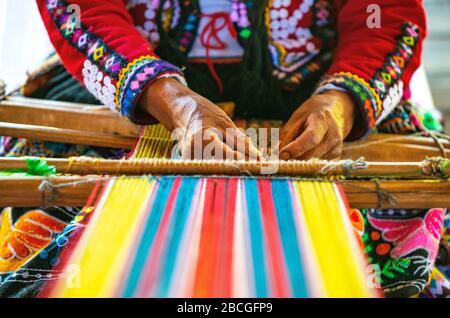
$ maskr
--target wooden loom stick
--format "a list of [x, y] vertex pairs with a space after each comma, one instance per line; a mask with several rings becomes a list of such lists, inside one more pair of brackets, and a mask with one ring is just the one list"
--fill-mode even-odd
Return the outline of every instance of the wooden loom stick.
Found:
[[[417, 162], [388, 162], [342, 161], [235, 161], [193, 160], [147, 159], [118, 160], [96, 159], [85, 157], [66, 159], [45, 159], [48, 164], [56, 167], [57, 173], [77, 175], [166, 175], [170, 174], [181, 175], [221, 175], [234, 176], [239, 175], [266, 176], [270, 177], [277, 176], [310, 177], [319, 176], [342, 176], [364, 178], [380, 177], [402, 179], [444, 178], [450, 176], [450, 160], [439, 158]], [[11, 158], [0, 158], [0, 171], [5, 171], [17, 169], [27, 171], [28, 167], [25, 158]], [[268, 168], [275, 173], [268, 175], [263, 172]]]
[[105, 133], [122, 136], [129, 136], [137, 138], [139, 135], [140, 127], [132, 123], [118, 114], [113, 112], [109, 108], [93, 105], [76, 104], [68, 103], [50, 102], [26, 99], [24, 100], [13, 98], [0, 102], [0, 122], [51, 127], [58, 128], [101, 133]]
[[[377, 182], [360, 180], [343, 180], [339, 182], [342, 186], [352, 208], [386, 208], [423, 209], [439, 207], [450, 208], [450, 182], [441, 180], [410, 180], [406, 182], [398, 180], [381, 180]], [[86, 177], [76, 177], [57, 176], [53, 177], [0, 177], [0, 206], [23, 207], [29, 207], [46, 205], [59, 206], [84, 206], [99, 177], [92, 176]], [[380, 194], [389, 195], [397, 201], [387, 201], [388, 197], [380, 198]], [[40, 192], [39, 188], [44, 181], [49, 183]], [[106, 183], [107, 178], [99, 182]]]
[[[135, 146], [137, 140], [137, 136], [131, 136], [117, 135], [110, 133], [92, 132], [43, 126], [19, 124], [15, 124], [0, 122], [0, 135], [18, 138], [26, 138], [38, 140], [76, 144], [80, 144], [94, 146], [130, 150]], [[368, 160], [373, 161], [403, 162], [412, 161], [418, 161], [427, 157], [443, 156], [442, 151], [437, 147], [413, 144], [414, 139], [411, 139], [411, 144], [406, 143], [407, 139], [402, 143], [387, 142], [382, 144], [375, 144], [370, 140], [361, 141], [356, 145], [352, 143], [345, 145], [342, 157], [349, 159], [356, 159], [360, 157], [364, 157]], [[445, 155], [450, 158], [450, 149], [445, 149]], [[104, 127], [97, 130], [104, 130], [107, 128]], [[94, 118], [91, 122], [96, 120]]]
[[131, 149], [136, 142], [136, 137], [117, 136], [110, 134], [87, 132], [83, 131], [31, 125], [15, 124], [0, 122], [0, 135], [18, 138], [24, 138], [49, 141], [85, 145], [123, 149]]
[[[48, 101], [18, 97], [14, 97], [0, 102], [0, 135], [4, 135], [19, 138], [28, 138], [40, 140], [114, 148], [129, 150], [133, 148], [139, 135], [139, 127], [106, 108], [95, 105]], [[442, 138], [438, 139], [445, 153], [439, 148], [437, 142], [431, 138], [382, 134], [373, 134], [366, 140], [349, 143], [344, 146], [343, 158], [356, 159], [362, 156], [371, 161], [420, 161], [426, 157], [445, 156], [450, 157], [450, 141]], [[218, 105], [231, 117], [234, 110], [233, 103], [223, 103]], [[246, 127], [246, 121], [237, 120], [237, 125]], [[380, 151], [378, 146], [382, 146], [384, 151]]]

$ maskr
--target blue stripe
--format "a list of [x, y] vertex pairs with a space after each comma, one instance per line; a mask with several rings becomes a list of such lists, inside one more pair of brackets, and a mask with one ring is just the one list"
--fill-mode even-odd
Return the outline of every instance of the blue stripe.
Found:
[[307, 288], [303, 268], [299, 244], [297, 238], [297, 231], [293, 214], [292, 200], [289, 189], [289, 182], [285, 180], [272, 180], [272, 192], [281, 238], [292, 289], [294, 297], [303, 298], [308, 296]]
[[164, 212], [168, 199], [168, 198], [173, 186], [174, 180], [173, 178], [162, 178], [159, 182], [159, 186], [155, 195], [155, 200], [151, 207], [145, 227], [136, 252], [134, 261], [131, 267], [127, 283], [123, 293], [123, 297], [133, 297], [147, 260], [148, 254], [152, 246]]
[[198, 179], [199, 178], [182, 178], [178, 196], [174, 210], [170, 228], [167, 234], [168, 240], [167, 246], [164, 250], [164, 254], [162, 256], [161, 268], [162, 268], [160, 284], [157, 292], [156, 297], [164, 298], [168, 297], [170, 284], [172, 280], [178, 252], [185, 229], [186, 222], [188, 218]]
[[251, 246], [256, 294], [256, 298], [261, 298], [268, 297], [266, 277], [264, 247], [264, 241], [261, 216], [261, 210], [259, 202], [259, 196], [257, 186], [257, 181], [254, 179], [245, 179], [244, 181], [247, 205], [248, 209], [248, 218]]

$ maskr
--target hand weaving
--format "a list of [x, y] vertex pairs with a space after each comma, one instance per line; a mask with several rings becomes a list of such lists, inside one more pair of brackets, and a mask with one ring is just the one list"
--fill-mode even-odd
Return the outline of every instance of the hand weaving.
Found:
[[[365, 273], [366, 263], [351, 223], [343, 194], [339, 187], [326, 181], [303, 181], [295, 179], [260, 179], [249, 177], [161, 177], [126, 178], [109, 182], [95, 204], [95, 211], [77, 219], [78, 233], [63, 253], [58, 270], [68, 273], [77, 268], [79, 283], [68, 284], [67, 278], [51, 283], [43, 295], [54, 297], [372, 297], [375, 293], [369, 289]], [[166, 156], [171, 144], [168, 134], [156, 126], [147, 129], [134, 152], [133, 158]]]

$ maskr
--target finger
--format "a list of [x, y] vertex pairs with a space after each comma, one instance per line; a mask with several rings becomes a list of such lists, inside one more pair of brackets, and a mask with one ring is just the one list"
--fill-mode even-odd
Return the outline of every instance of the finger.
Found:
[[343, 147], [341, 146], [337, 146], [332, 149], [322, 157], [322, 159], [327, 160], [335, 160], [340, 159], [341, 155], [342, 155]]
[[237, 150], [237, 151], [245, 154], [247, 159], [253, 160], [257, 160], [261, 158], [262, 154], [259, 149], [255, 146], [252, 140], [246, 135], [240, 131], [239, 132], [236, 136], [236, 148], [233, 150]]
[[297, 118], [291, 117], [291, 119], [282, 127], [280, 135], [280, 139], [278, 147], [278, 149], [282, 149], [292, 142], [298, 137], [300, 130], [300, 129], [304, 124], [306, 119], [302, 118]]
[[293, 158], [298, 158], [317, 147], [321, 143], [325, 136], [328, 128], [324, 125], [323, 121], [318, 118], [312, 116], [307, 119], [307, 125], [305, 131], [297, 138], [285, 147], [280, 151], [280, 159], [287, 160]]
[[234, 150], [224, 143], [217, 138], [214, 138], [209, 144], [205, 146], [203, 153], [203, 159], [226, 160], [245, 160], [245, 156], [244, 154]]

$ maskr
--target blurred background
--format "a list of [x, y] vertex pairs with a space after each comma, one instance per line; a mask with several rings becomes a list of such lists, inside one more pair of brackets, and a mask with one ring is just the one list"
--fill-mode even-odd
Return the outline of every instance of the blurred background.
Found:
[[[26, 79], [26, 72], [35, 69], [42, 61], [44, 57], [50, 53], [52, 49], [43, 26], [34, 0], [0, 0], [0, 78], [6, 82], [10, 91]], [[435, 105], [447, 118], [447, 133], [450, 133], [450, 0], [423, 0], [428, 14], [429, 34], [425, 44], [424, 55], [424, 67]], [[417, 76], [414, 87], [419, 102], [425, 106], [432, 104], [431, 97], [428, 93], [427, 82], [423, 76]], [[383, 0], [374, 0], [375, 3]]]

